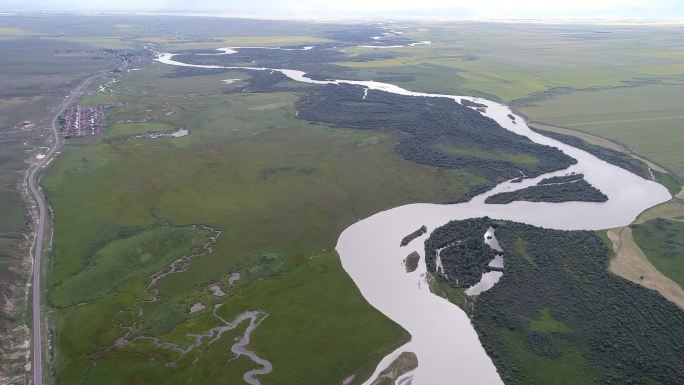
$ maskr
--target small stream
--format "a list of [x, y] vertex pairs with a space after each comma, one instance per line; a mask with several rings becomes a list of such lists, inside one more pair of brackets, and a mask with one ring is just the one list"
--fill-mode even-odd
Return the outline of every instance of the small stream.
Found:
[[[175, 367], [178, 362], [196, 348], [203, 346], [205, 340], [209, 340], [204, 347], [207, 347], [217, 341], [225, 332], [235, 329], [245, 321], [249, 321], [247, 328], [240, 338], [231, 347], [231, 351], [235, 354], [234, 359], [244, 355], [260, 367], [247, 371], [242, 378], [250, 385], [258, 385], [262, 384], [256, 376], [269, 374], [273, 368], [271, 363], [247, 348], [250, 341], [251, 335], [268, 314], [260, 310], [246, 311], [236, 316], [232, 321], [228, 321], [218, 315], [217, 311], [223, 304], [216, 304], [213, 309], [213, 316], [222, 323], [204, 332], [185, 334], [193, 338], [193, 342], [184, 348], [175, 343], [163, 341], [159, 338], [154, 336], [138, 336], [130, 338], [135, 331], [135, 327], [124, 325], [119, 319], [119, 315], [125, 313], [131, 313], [140, 317], [144, 314], [142, 306], [137, 306], [137, 311], [123, 309], [116, 313], [114, 320], [125, 333], [122, 337], [118, 338], [114, 343], [115, 347], [125, 346], [139, 340], [150, 340], [159, 348], [172, 350], [179, 353], [179, 357], [165, 364], [169, 367]], [[136, 306], [141, 302], [159, 302], [157, 283], [165, 277], [186, 271], [194, 258], [212, 253], [215, 245], [222, 232], [206, 225], [191, 225], [195, 228], [199, 227], [211, 233], [204, 244], [186, 255], [182, 256], [160, 270], [151, 275], [149, 285], [144, 289], [144, 294], [153, 293], [151, 298], [136, 302]], [[189, 313], [203, 310], [205, 306], [197, 301]], [[162, 220], [163, 225], [170, 225]], [[238, 273], [235, 279], [240, 279]], [[221, 292], [220, 287], [214, 285]], [[217, 294], [216, 288], [213, 294]]]

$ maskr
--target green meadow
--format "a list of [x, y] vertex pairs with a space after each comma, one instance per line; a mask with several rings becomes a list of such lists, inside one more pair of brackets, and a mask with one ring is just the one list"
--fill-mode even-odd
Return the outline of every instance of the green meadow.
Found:
[[[682, 85], [681, 66], [684, 62], [684, 57], [676, 47], [682, 28], [678, 26], [611, 26], [596, 24], [579, 25], [563, 24], [522, 24], [459, 22], [415, 24], [415, 29], [406, 30], [405, 36], [420, 40], [429, 40], [433, 44], [395, 49], [351, 48], [345, 51], [359, 58], [336, 63], [343, 69], [342, 73], [357, 74], [363, 78], [379, 78], [402, 74], [392, 82], [410, 89], [420, 91], [483, 96], [507, 102], [541, 96], [550, 91], [562, 90], [567, 91], [598, 87], [607, 88], [617, 87], [647, 80], [661, 80]], [[377, 55], [376, 60], [368, 60], [367, 54]]]
[[[228, 321], [243, 311], [262, 310], [268, 314], [252, 336], [251, 349], [274, 364], [273, 373], [263, 378], [270, 383], [322, 384], [339, 382], [356, 373], [356, 382], [365, 380], [381, 357], [408, 339], [406, 333], [367, 304], [341, 266], [333, 247], [341, 231], [353, 222], [381, 210], [416, 201], [447, 201], [459, 198], [482, 179], [458, 170], [445, 170], [408, 162], [394, 152], [395, 134], [378, 130], [354, 130], [311, 123], [295, 119], [297, 93], [226, 93], [238, 84], [224, 85], [221, 79], [250, 77], [245, 73], [228, 73], [176, 78], [163, 77], [173, 69], [156, 63], [125, 75], [113, 87], [123, 104], [107, 111], [109, 124], [102, 138], [70, 141], [46, 175], [42, 185], [55, 212], [55, 234], [47, 291], [52, 313], [56, 351], [55, 373], [60, 381], [98, 384], [163, 382], [172, 384], [216, 382], [216, 372], [226, 384], [236, 383], [253, 364], [245, 358], [230, 362], [230, 334], [181, 358], [172, 370], [163, 365], [180, 357], [173, 350], [155, 347], [147, 339], [116, 347], [115, 341], [126, 334], [122, 326], [132, 326], [132, 336], [152, 336], [187, 347], [191, 335], [221, 325], [210, 309], [221, 303], [219, 315]], [[151, 302], [150, 275], [181, 256], [196, 254], [185, 271], [164, 277], [156, 285], [158, 302]], [[151, 139], [135, 136], [151, 132], [170, 132], [181, 126], [191, 129], [188, 137]], [[222, 231], [210, 253], [197, 253], [209, 235], [196, 224]], [[228, 295], [221, 297], [212, 295], [208, 287], [216, 282]], [[196, 301], [208, 306], [192, 315], [189, 310]], [[96, 100], [100, 93], [95, 85], [86, 100]], [[231, 285], [228, 276], [238, 271], [242, 277]], [[129, 357], [146, 357], [132, 365]], [[189, 381], [187, 369], [198, 375]]]
[[666, 219], [658, 218], [632, 226], [634, 239], [650, 262], [662, 273], [684, 288], [684, 218]]
[[586, 132], [611, 139], [673, 171], [681, 177], [684, 172], [684, 113], [680, 101], [684, 96], [684, 85], [659, 85], [574, 92], [536, 102], [532, 105], [520, 108], [527, 116], [536, 121]]

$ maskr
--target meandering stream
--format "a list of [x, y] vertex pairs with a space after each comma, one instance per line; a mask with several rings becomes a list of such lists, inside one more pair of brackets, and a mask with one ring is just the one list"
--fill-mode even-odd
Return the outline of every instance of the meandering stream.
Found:
[[[485, 115], [495, 120], [506, 129], [527, 137], [537, 143], [556, 147], [579, 162], [564, 170], [546, 174], [517, 183], [505, 182], [465, 203], [447, 205], [423, 203], [409, 204], [381, 212], [353, 224], [343, 231], [336, 246], [343, 266], [368, 302], [411, 334], [411, 340], [384, 358], [377, 366], [375, 373], [365, 384], [369, 383], [403, 351], [414, 352], [418, 358], [418, 368], [399, 377], [395, 383], [404, 383], [412, 378], [412, 385], [464, 384], [477, 385], [503, 384], [495, 367], [481, 345], [469, 318], [461, 309], [444, 299], [430, 292], [426, 279], [423, 242], [430, 232], [452, 220], [487, 216], [497, 219], [510, 220], [553, 229], [583, 230], [596, 230], [628, 225], [643, 210], [672, 198], [664, 187], [599, 159], [588, 153], [530, 130], [522, 117], [516, 116], [515, 123], [509, 116], [512, 112], [507, 106], [483, 99], [473, 97], [413, 92], [391, 84], [372, 81], [340, 80], [314, 80], [307, 77], [305, 72], [289, 69], [195, 65], [176, 61], [173, 54], [162, 53], [156, 58], [160, 63], [187, 67], [277, 71], [296, 81], [317, 84], [351, 84], [402, 95], [449, 98], [460, 104], [464, 99], [487, 105]], [[504, 191], [516, 190], [534, 185], [543, 178], [565, 174], [570, 172], [583, 173], [587, 181], [607, 195], [610, 200], [601, 203], [581, 202], [548, 203], [540, 202], [518, 202], [488, 205], [483, 202], [488, 196]], [[401, 262], [414, 250], [422, 256], [416, 271], [408, 273]], [[407, 247], [400, 247], [401, 239], [422, 225], [427, 225], [428, 233], [414, 240]]]

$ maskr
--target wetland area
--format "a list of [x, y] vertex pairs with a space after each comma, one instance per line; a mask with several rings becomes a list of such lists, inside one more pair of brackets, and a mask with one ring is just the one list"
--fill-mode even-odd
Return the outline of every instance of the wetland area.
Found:
[[[25, 384], [33, 374], [48, 382], [111, 385], [138, 383], [193, 384], [401, 385], [478, 384], [677, 384], [684, 381], [684, 366], [679, 362], [684, 324], [681, 302], [682, 205], [676, 95], [683, 82], [677, 68], [684, 63], [673, 48], [681, 27], [469, 22], [318, 23], [180, 16], [133, 15], [0, 17], [8, 27], [0, 28], [0, 47], [12, 54], [0, 60], [0, 69], [16, 78], [0, 97], [2, 209], [12, 214], [0, 223], [2, 295], [0, 383]], [[22, 182], [25, 169], [41, 165], [35, 194], [45, 197], [47, 218], [38, 220]], [[32, 371], [30, 363], [31, 301], [42, 314], [35, 343], [44, 367]], [[37, 219], [44, 228], [43, 264], [30, 265], [29, 251]], [[91, 116], [78, 111], [97, 111], [97, 128], [82, 136], [68, 135]], [[77, 106], [68, 127], [61, 127], [66, 104]], [[46, 97], [26, 92], [42, 81]], [[654, 134], [644, 141], [640, 128], [654, 126]], [[39, 287], [31, 286], [31, 266], [36, 271]], [[33, 288], [39, 300], [21, 294]]]

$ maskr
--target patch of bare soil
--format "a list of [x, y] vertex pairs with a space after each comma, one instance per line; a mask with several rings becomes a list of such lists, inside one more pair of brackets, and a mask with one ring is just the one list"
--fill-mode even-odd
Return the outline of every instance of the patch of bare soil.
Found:
[[610, 263], [609, 267], [612, 272], [622, 277], [647, 288], [657, 291], [664, 297], [684, 310], [684, 291], [680, 286], [657, 270], [648, 260], [633, 239], [632, 232], [629, 227], [620, 227], [608, 231], [608, 236], [612, 242], [616, 256]]

